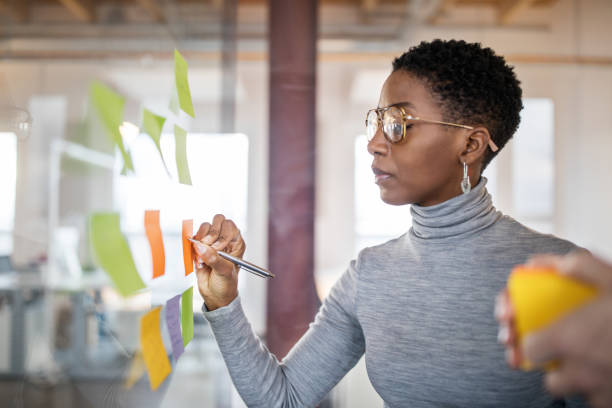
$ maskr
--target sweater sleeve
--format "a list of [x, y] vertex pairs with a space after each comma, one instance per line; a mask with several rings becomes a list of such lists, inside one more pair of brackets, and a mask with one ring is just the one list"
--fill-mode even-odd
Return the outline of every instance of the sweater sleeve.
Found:
[[365, 340], [355, 312], [356, 284], [356, 265], [354, 260], [347, 270], [333, 287], [307, 331], [280, 363], [254, 333], [242, 309], [239, 296], [228, 306], [211, 311], [204, 310], [204, 314], [209, 322], [234, 384], [246, 404], [250, 407], [314, 407], [357, 362], [365, 351]]

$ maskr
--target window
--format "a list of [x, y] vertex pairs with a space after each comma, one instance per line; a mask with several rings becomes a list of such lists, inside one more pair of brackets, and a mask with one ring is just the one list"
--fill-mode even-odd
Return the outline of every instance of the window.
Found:
[[521, 123], [514, 138], [512, 152], [512, 186], [513, 216], [523, 223], [536, 230], [549, 233], [553, 231], [554, 199], [554, 107], [551, 99], [524, 99], [524, 108], [521, 115]]
[[16, 189], [17, 159], [17, 137], [14, 133], [8, 132], [0, 132], [0, 186], [2, 193], [2, 200], [0, 200], [0, 256], [5, 255], [9, 255], [12, 251], [12, 233], [14, 225]]

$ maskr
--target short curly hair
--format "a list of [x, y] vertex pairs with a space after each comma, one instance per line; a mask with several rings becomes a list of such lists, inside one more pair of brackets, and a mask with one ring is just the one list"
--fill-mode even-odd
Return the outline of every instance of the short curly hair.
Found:
[[[462, 40], [443, 40], [437, 39], [430, 42], [423, 41], [417, 46], [413, 47], [393, 61], [393, 71], [402, 70], [412, 74], [424, 82], [440, 105], [445, 120], [470, 125], [484, 126], [489, 130], [492, 140], [501, 149], [514, 134], [520, 122], [520, 112], [523, 107], [521, 87], [512, 67], [508, 66], [503, 57], [496, 55], [491, 48], [483, 48], [480, 43], [467, 43]], [[483, 160], [482, 171], [497, 153], [487, 149]]]

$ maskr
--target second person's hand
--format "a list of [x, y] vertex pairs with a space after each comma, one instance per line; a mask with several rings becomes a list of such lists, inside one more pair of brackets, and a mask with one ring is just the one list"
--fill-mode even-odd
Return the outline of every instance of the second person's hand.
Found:
[[204, 300], [207, 309], [211, 311], [229, 304], [238, 296], [238, 268], [232, 263], [219, 256], [216, 252], [222, 250], [241, 259], [246, 249], [245, 243], [241, 236], [240, 231], [232, 220], [226, 219], [222, 214], [218, 214], [213, 217], [212, 223], [202, 223], [194, 238], [202, 243], [201, 245], [196, 244], [192, 245], [199, 291]]

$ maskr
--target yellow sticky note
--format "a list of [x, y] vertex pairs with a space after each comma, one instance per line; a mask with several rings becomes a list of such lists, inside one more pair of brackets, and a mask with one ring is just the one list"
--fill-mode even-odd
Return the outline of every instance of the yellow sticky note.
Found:
[[131, 360], [130, 365], [127, 376], [124, 382], [124, 389], [131, 389], [136, 382], [145, 374], [146, 368], [142, 354], [140, 351], [137, 351]]
[[[508, 281], [508, 290], [511, 304], [513, 308], [515, 317], [515, 326], [519, 343], [528, 334], [543, 328], [559, 319], [572, 310], [582, 305], [597, 296], [597, 288], [559, 274], [554, 269], [534, 268], [519, 266], [512, 271]], [[522, 367], [525, 371], [534, 368], [530, 361], [524, 361]]]
[[157, 307], [146, 314], [141, 318], [140, 327], [140, 343], [152, 390], [156, 390], [168, 375], [171, 371], [171, 366], [165, 349], [162, 340], [160, 329], [160, 315], [161, 307]]

